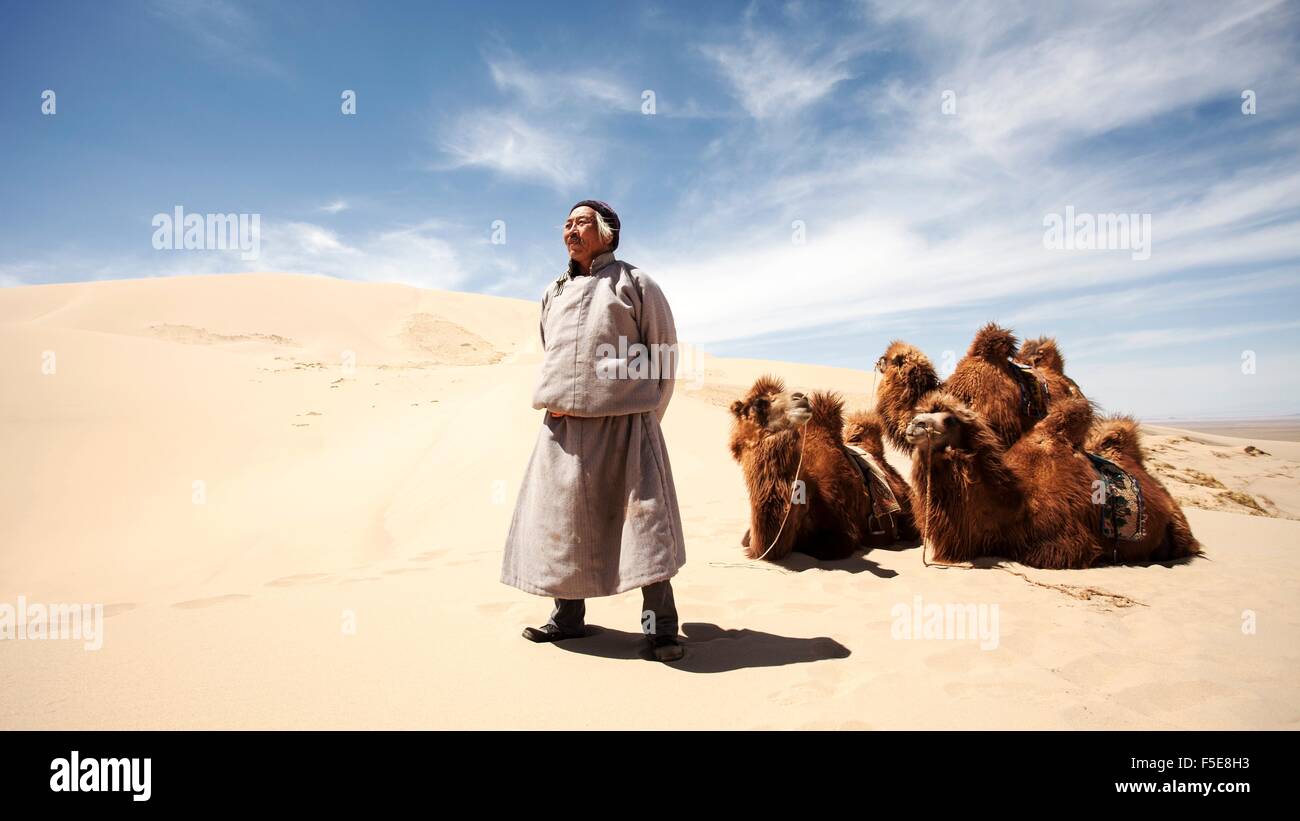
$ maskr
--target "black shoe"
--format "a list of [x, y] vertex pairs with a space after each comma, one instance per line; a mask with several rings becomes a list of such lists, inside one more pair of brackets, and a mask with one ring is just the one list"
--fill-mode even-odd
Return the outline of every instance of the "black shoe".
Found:
[[685, 649], [676, 635], [656, 635], [648, 638], [655, 659], [664, 662], [674, 662], [680, 660], [685, 655]]
[[525, 628], [522, 635], [528, 640], [539, 643], [546, 643], [581, 637], [585, 635], [585, 632], [569, 633], [563, 631], [554, 624], [548, 623], [539, 628], [529, 627]]

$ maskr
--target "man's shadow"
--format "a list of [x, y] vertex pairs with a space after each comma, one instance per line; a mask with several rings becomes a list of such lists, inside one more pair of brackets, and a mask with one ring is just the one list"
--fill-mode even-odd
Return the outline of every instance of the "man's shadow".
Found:
[[[798, 663], [847, 658], [852, 652], [836, 640], [826, 637], [803, 638], [789, 637], [741, 628], [729, 630], [714, 624], [691, 622], [682, 626], [686, 654], [682, 660], [665, 665], [675, 669], [693, 673], [717, 673], [749, 668], [781, 666]], [[654, 660], [643, 634], [588, 625], [586, 637], [558, 642], [554, 645], [569, 652], [620, 660]]]

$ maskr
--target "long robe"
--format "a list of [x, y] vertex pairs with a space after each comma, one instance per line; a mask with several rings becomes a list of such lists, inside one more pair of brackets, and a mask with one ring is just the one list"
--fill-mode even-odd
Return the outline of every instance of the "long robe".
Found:
[[[550, 286], [542, 298], [540, 328], [544, 356], [532, 403], [545, 414], [518, 496], [504, 552], [501, 581], [531, 593], [557, 598], [577, 599], [612, 595], [673, 577], [686, 560], [680, 513], [667, 450], [660, 424], [674, 390], [677, 336], [670, 308], [658, 284], [645, 273], [607, 252], [593, 259], [589, 275], [570, 271]], [[560, 411], [568, 415], [556, 418], [548, 411]]]

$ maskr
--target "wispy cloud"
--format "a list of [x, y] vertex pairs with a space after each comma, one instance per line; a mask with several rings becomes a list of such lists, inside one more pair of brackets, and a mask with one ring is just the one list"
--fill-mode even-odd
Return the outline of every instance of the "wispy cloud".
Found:
[[1272, 333], [1300, 328], [1300, 320], [1277, 322], [1265, 322], [1208, 326], [1202, 325], [1130, 330], [1077, 339], [1073, 351], [1075, 358], [1082, 358], [1115, 351], [1145, 351], [1159, 347], [1200, 344], [1207, 341], [1245, 336], [1265, 338]]
[[1177, 278], [1147, 286], [1134, 285], [1121, 290], [1093, 290], [1077, 295], [1019, 305], [1001, 319], [1030, 333], [1035, 328], [1085, 315], [1103, 316], [1112, 321], [1149, 321], [1153, 316], [1186, 311], [1193, 308], [1230, 303], [1251, 303], [1279, 291], [1294, 291], [1300, 288], [1300, 269], [1277, 269], [1252, 274], [1195, 279]]
[[702, 54], [715, 64], [733, 88], [744, 109], [755, 119], [794, 116], [808, 106], [827, 97], [837, 84], [853, 76], [845, 63], [858, 51], [843, 44], [830, 50], [811, 48], [808, 55], [797, 55], [775, 35], [759, 33], [750, 30], [745, 32], [741, 44], [704, 44], [699, 47]]
[[[966, 304], [1010, 305], [1107, 283], [1115, 289], [1158, 277], [1233, 264], [1243, 271], [1300, 259], [1300, 181], [1293, 170], [1261, 161], [1245, 167], [1231, 159], [1266, 137], [1238, 134], [1196, 158], [1198, 174], [1186, 174], [1170, 155], [1144, 153], [1088, 163], [1090, 138], [1102, 131], [1148, 124], [1155, 116], [1223, 97], [1226, 117], [1235, 115], [1239, 80], [1294, 74], [1297, 66], [1273, 4], [1206, 5], [1196, 14], [1142, 17], [1122, 6], [1095, 5], [1065, 20], [1050, 8], [1029, 4], [1013, 15], [964, 6], [954, 19], [946, 6], [871, 7], [871, 25], [896, 23], [899, 46], [927, 56], [923, 70], [879, 80], [880, 108], [864, 109], [859, 128], [826, 128], [807, 117], [776, 131], [739, 126], [719, 140], [713, 163], [681, 195], [677, 230], [662, 245], [693, 248], [689, 255], [645, 249], [679, 294], [678, 318], [700, 342], [751, 337], [756, 327], [772, 332], [913, 311], [947, 312]], [[1153, 213], [1153, 255], [1143, 263], [1122, 252], [1055, 252], [1043, 248], [1043, 216], [1071, 204], [1088, 211]], [[940, 93], [949, 82], [959, 90], [957, 116], [942, 115]], [[714, 250], [697, 253], [699, 236], [725, 238]], [[794, 244], [796, 220], [806, 228], [806, 243]], [[818, 87], [833, 86], [837, 71], [829, 70]], [[772, 42], [777, 33], [755, 34], [755, 42]], [[858, 39], [860, 31], [843, 31], [842, 40]], [[743, 288], [727, 272], [743, 271]], [[1198, 47], [1195, 58], [1184, 55], [1191, 41]], [[1115, 103], [1138, 94], [1133, 106]]]
[[609, 75], [607, 66], [594, 67], [586, 62], [575, 63], [569, 71], [540, 69], [528, 66], [511, 52], [502, 51], [485, 58], [493, 82], [500, 91], [515, 96], [518, 102], [530, 108], [540, 110], [577, 105], [585, 109], [604, 107], [614, 111], [638, 112], [641, 104], [640, 90]]
[[289, 75], [287, 68], [268, 55], [259, 27], [251, 15], [229, 0], [154, 0], [150, 7], [155, 16], [182, 32], [194, 42], [203, 55], [231, 70], [241, 70], [247, 67], [263, 73], [284, 77]]
[[337, 199], [322, 205], [316, 210], [330, 214], [337, 214], [349, 209], [351, 205], [346, 201], [341, 199]]
[[987, 4], [877, 2], [868, 4], [878, 22], [907, 24], [900, 31], [911, 33], [907, 43], [931, 68], [928, 84], [911, 89], [929, 103], [931, 125], [939, 119], [938, 91], [955, 91], [962, 135], [970, 148], [1003, 161], [1037, 159], [1066, 138], [1105, 133], [1218, 95], [1229, 101], [1296, 62], [1290, 57], [1285, 17], [1292, 16], [1277, 1], [1186, 4], [1182, 9], [1155, 10], [1139, 4], [1095, 0], [1070, 5], [1069, 15], [1048, 4], [1022, 4], [1013, 10]]
[[539, 183], [563, 192], [583, 187], [607, 154], [607, 124], [609, 117], [640, 112], [641, 92], [580, 60], [567, 69], [556, 67], [541, 69], [529, 66], [508, 50], [499, 48], [483, 59], [495, 86], [508, 100], [508, 105], [468, 109], [438, 131], [438, 142], [443, 159], [431, 166], [436, 169], [482, 168], [512, 180]]
[[588, 167], [597, 157], [599, 148], [559, 129], [553, 130], [530, 122], [511, 111], [479, 110], [462, 115], [442, 138], [442, 148], [449, 161], [450, 168], [473, 167], [484, 168], [511, 179], [540, 182], [563, 191], [584, 185], [588, 177]]

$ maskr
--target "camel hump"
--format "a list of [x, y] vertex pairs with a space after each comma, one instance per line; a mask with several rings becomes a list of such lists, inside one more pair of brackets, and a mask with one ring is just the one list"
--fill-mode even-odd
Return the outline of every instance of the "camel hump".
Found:
[[1087, 450], [1099, 453], [1118, 453], [1126, 456], [1139, 465], [1144, 464], [1140, 443], [1139, 423], [1128, 415], [1115, 415], [1102, 420], [1093, 431], [1087, 443]]
[[848, 416], [844, 428], [844, 438], [847, 443], [857, 445], [878, 459], [884, 459], [883, 438], [883, 425], [878, 413], [866, 411], [859, 411]]
[[809, 408], [811, 412], [811, 422], [816, 425], [825, 427], [840, 435], [843, 428], [843, 399], [839, 393], [831, 391], [816, 391], [809, 396]]
[[748, 398], [752, 399], [761, 396], [777, 393], [783, 393], [785, 389], [784, 381], [781, 378], [771, 374], [764, 374], [759, 376], [749, 391]]
[[1052, 435], [1062, 438], [1077, 447], [1083, 447], [1094, 418], [1094, 409], [1091, 402], [1081, 397], [1058, 400], [1050, 406], [1048, 414], [1039, 424]]
[[968, 351], [969, 356], [991, 361], [1004, 361], [1011, 358], [1017, 351], [1018, 341], [1014, 334], [1008, 329], [1000, 327], [995, 323], [989, 323], [977, 332]]

